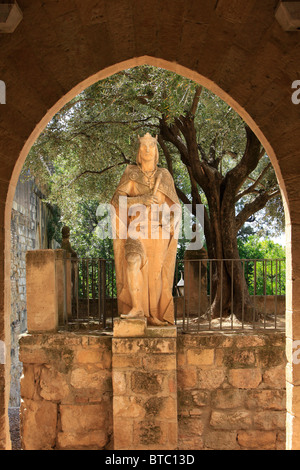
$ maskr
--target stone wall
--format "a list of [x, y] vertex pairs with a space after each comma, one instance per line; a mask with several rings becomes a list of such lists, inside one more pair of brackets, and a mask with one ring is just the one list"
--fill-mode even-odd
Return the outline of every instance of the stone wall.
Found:
[[[22, 402], [21, 413], [23, 449], [113, 449], [113, 417], [118, 420], [119, 433], [116, 437], [120, 446], [125, 437], [132, 436], [131, 450], [135, 447], [135, 435], [140, 439], [143, 432], [155, 434], [156, 429], [153, 425], [154, 411], [159, 408], [160, 429], [165, 429], [164, 436], [171, 440], [172, 429], [176, 429], [172, 417], [178, 413], [178, 450], [219, 449], [265, 449], [280, 450], [285, 448], [285, 417], [286, 413], [285, 368], [285, 339], [283, 334], [227, 334], [177, 335], [177, 377], [170, 381], [170, 371], [173, 367], [174, 348], [170, 351], [170, 338], [128, 338], [114, 339], [110, 337], [75, 333], [25, 334], [20, 341], [21, 359], [24, 365], [24, 376], [21, 383]], [[173, 402], [177, 388], [178, 409], [174, 411]], [[150, 448], [159, 448], [156, 442], [144, 442]], [[145, 375], [152, 373], [149, 387]], [[112, 389], [112, 360], [114, 373], [114, 381]], [[142, 346], [144, 354], [138, 355]], [[169, 383], [163, 383], [166, 376]], [[177, 441], [174, 435], [172, 445]], [[173, 424], [169, 430], [168, 423]]]
[[47, 227], [48, 221], [51, 217], [50, 210], [42, 200], [42, 196], [32, 181], [22, 182], [19, 181], [15, 194], [12, 211], [11, 220], [11, 372], [10, 407], [16, 407], [20, 405], [20, 378], [22, 370], [22, 365], [19, 361], [18, 346], [18, 336], [26, 331], [27, 327], [26, 294], [26, 252], [29, 250], [48, 248], [49, 242], [47, 236]]
[[178, 394], [179, 446], [181, 450], [194, 449], [212, 449], [217, 450], [262, 449], [285, 450], [286, 393], [285, 388], [285, 334], [233, 335], [212, 334], [212, 335], [190, 336], [186, 335], [178, 337]]
[[20, 341], [20, 358], [24, 365], [24, 374], [21, 381], [21, 393], [22, 397], [21, 414], [21, 423], [22, 445], [23, 450], [46, 450], [57, 449], [61, 450], [76, 449], [110, 449], [112, 436], [112, 391], [111, 368], [111, 338], [96, 336], [66, 334], [57, 334], [25, 335]]

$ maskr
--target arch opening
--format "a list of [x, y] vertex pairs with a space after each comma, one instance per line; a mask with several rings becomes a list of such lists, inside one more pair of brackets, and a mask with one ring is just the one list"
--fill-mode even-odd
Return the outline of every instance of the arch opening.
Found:
[[[61, 98], [48, 112], [38, 124], [26, 142], [19, 157], [12, 176], [5, 211], [5, 218], [6, 230], [10, 229], [11, 211], [15, 188], [25, 160], [32, 146], [42, 131], [57, 112], [72, 99], [87, 88], [98, 81], [108, 77], [123, 70], [131, 68], [140, 65], [150, 65], [162, 68], [176, 73], [192, 80], [202, 85], [214, 93], [233, 108], [249, 126], [257, 136], [265, 148], [268, 155], [274, 167], [281, 191], [284, 203], [286, 219], [286, 223], [289, 224], [289, 217], [287, 201], [284, 182], [278, 165], [276, 156], [271, 145], [247, 111], [243, 108], [224, 91], [211, 81], [199, 74], [177, 64], [160, 59], [144, 56], [145, 57], [135, 58], [128, 61], [122, 62], [106, 69], [86, 79]], [[10, 259], [5, 258], [6, 270], [10, 265]]]

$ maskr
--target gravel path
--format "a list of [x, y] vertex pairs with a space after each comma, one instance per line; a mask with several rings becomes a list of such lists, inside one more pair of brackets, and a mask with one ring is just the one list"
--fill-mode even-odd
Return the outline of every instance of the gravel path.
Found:
[[12, 450], [21, 450], [20, 428], [20, 423], [19, 408], [9, 408], [8, 413], [9, 416], [10, 432], [12, 444]]

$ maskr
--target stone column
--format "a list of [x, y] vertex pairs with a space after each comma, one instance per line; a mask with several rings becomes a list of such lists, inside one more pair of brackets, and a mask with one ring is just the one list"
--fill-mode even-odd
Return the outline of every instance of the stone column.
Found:
[[[300, 284], [300, 260], [298, 255], [300, 239], [300, 228], [298, 224], [286, 224], [287, 265], [286, 302], [286, 344], [287, 366], [286, 370], [287, 386], [287, 412], [286, 433], [287, 437], [286, 450], [300, 450], [300, 298], [299, 294]], [[299, 210], [295, 217], [299, 218]]]
[[176, 351], [177, 334], [176, 327], [155, 327], [147, 328], [145, 320], [117, 320], [114, 325], [114, 334], [112, 346], [113, 407], [114, 439], [114, 450], [176, 450], [178, 441]]
[[55, 250], [38, 250], [27, 252], [26, 257], [27, 297], [27, 325], [29, 333], [52, 331], [56, 331], [59, 323], [58, 318], [58, 304], [56, 274], [56, 262], [59, 255]]

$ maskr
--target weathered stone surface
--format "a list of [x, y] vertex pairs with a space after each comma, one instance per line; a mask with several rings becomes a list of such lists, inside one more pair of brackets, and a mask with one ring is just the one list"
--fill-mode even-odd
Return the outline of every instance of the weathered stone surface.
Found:
[[144, 418], [146, 412], [144, 407], [143, 402], [139, 397], [129, 396], [120, 396], [114, 397], [113, 404], [113, 409], [114, 417], [122, 418], [126, 420], [128, 418], [132, 419], [137, 418], [141, 419]]
[[90, 431], [86, 433], [82, 434], [71, 433], [61, 432], [58, 433], [58, 450], [100, 450], [104, 449], [108, 445], [109, 441], [107, 434], [103, 429], [99, 431]]
[[215, 353], [214, 349], [206, 349], [202, 350], [188, 350], [187, 353], [187, 365], [205, 366], [209, 366], [215, 363], [214, 362]]
[[54, 250], [37, 250], [27, 252], [26, 256], [27, 296], [27, 324], [29, 332], [56, 331], [58, 327], [58, 307], [57, 300], [56, 279], [55, 270], [56, 254]]
[[70, 392], [66, 376], [49, 366], [48, 366], [42, 368], [40, 380], [40, 387], [41, 389], [40, 394], [43, 399], [50, 401], [60, 401], [67, 397]]
[[178, 379], [178, 385], [179, 389], [192, 389], [196, 386], [197, 380], [197, 372], [195, 368], [191, 369], [180, 369], [179, 368], [177, 377]]
[[212, 396], [212, 408], [223, 409], [232, 409], [237, 408], [244, 407], [245, 397], [245, 392], [241, 390], [231, 389], [227, 389], [223, 390], [217, 390]]
[[262, 374], [260, 369], [236, 369], [234, 370], [230, 370], [229, 375], [229, 381], [232, 386], [237, 388], [244, 389], [252, 389], [257, 388], [260, 384], [262, 380]]
[[100, 392], [105, 392], [111, 390], [111, 374], [107, 371], [105, 371], [93, 368], [94, 367], [88, 368], [81, 367], [79, 368], [75, 368], [71, 373], [70, 382], [71, 386], [77, 389], [94, 389]]
[[263, 375], [263, 381], [265, 385], [269, 388], [276, 389], [284, 389], [286, 385], [285, 373], [285, 369], [284, 366], [277, 366], [279, 367], [272, 368], [266, 371]]
[[177, 336], [177, 330], [176, 326], [154, 327], [149, 327], [149, 325], [146, 329], [146, 336], [149, 337], [155, 337], [176, 338]]
[[283, 412], [273, 411], [262, 411], [264, 412], [254, 413], [254, 425], [256, 429], [264, 430], [268, 431], [275, 430], [285, 430], [286, 424], [286, 413], [282, 411]]
[[132, 373], [131, 383], [131, 387], [132, 391], [138, 394], [155, 395], [162, 391], [163, 378], [160, 373], [155, 372], [151, 373], [152, 372], [139, 372], [137, 371]]
[[23, 374], [21, 378], [21, 397], [32, 400], [40, 400], [39, 385], [40, 376], [42, 368], [41, 366], [29, 365], [23, 364]]
[[213, 428], [220, 429], [228, 430], [233, 429], [247, 429], [251, 428], [252, 424], [252, 420], [251, 413], [247, 411], [240, 410], [238, 411], [225, 411], [227, 412], [219, 411], [213, 411], [211, 417], [210, 424]]
[[239, 448], [237, 441], [237, 433], [233, 431], [234, 432], [226, 431], [210, 431], [205, 434], [204, 439], [204, 444], [205, 448], [216, 450], [238, 450]]
[[212, 390], [220, 387], [223, 383], [226, 377], [226, 375], [225, 370], [219, 369], [212, 369], [210, 370], [200, 370], [198, 373], [198, 387], [201, 389], [207, 389]]
[[104, 429], [107, 423], [107, 419], [105, 407], [105, 404], [90, 404], [86, 405], [60, 405], [61, 425], [63, 433], [79, 434], [83, 434], [88, 433], [91, 431], [99, 431]]
[[276, 442], [276, 432], [272, 431], [239, 431], [238, 434], [238, 442], [241, 447], [250, 450], [275, 450]]
[[118, 370], [114, 370], [113, 373], [112, 379], [113, 383], [113, 387], [114, 395], [116, 396], [125, 394], [127, 390], [127, 379], [126, 372], [123, 372]]
[[145, 336], [146, 328], [147, 324], [146, 323], [146, 318], [142, 319], [118, 319], [114, 320], [114, 334], [113, 332], [115, 338], [124, 338], [137, 337], [141, 337]]
[[57, 405], [53, 403], [44, 401], [38, 401], [24, 400], [21, 405], [21, 424], [22, 448], [25, 450], [50, 450], [54, 448], [56, 439], [57, 419]]
[[273, 410], [282, 411], [286, 409], [286, 395], [284, 390], [254, 390], [249, 392], [246, 401], [246, 407], [253, 409], [258, 409]]

